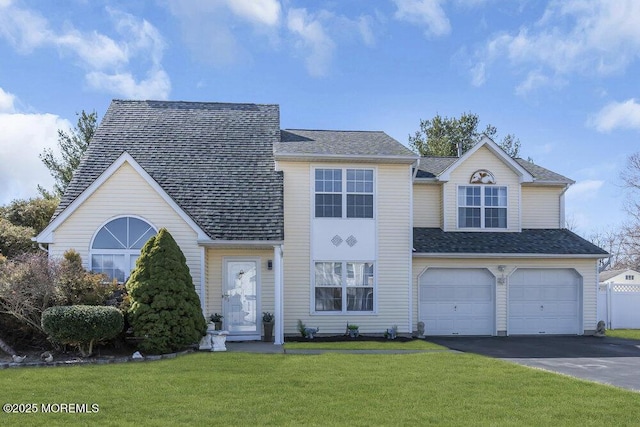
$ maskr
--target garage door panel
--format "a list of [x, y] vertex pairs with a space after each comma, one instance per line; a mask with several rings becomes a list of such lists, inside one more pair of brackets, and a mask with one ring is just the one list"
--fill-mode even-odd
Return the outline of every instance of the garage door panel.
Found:
[[425, 334], [430, 335], [492, 335], [494, 331], [494, 321], [495, 315], [494, 292], [495, 277], [485, 269], [430, 269], [420, 278], [420, 320], [425, 323]]
[[509, 301], [508, 305], [509, 315], [509, 321], [508, 330], [509, 334], [578, 334], [580, 330], [579, 324], [580, 316], [580, 294], [581, 280], [578, 274], [572, 269], [518, 269], [509, 279]]

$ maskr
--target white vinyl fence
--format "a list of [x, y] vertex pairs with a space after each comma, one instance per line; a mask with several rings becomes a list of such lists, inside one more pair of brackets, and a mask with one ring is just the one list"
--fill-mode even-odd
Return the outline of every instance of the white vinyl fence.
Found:
[[598, 321], [603, 320], [605, 321], [607, 329], [640, 329], [640, 285], [620, 284], [610, 283], [608, 284], [600, 284], [598, 294], [597, 307]]

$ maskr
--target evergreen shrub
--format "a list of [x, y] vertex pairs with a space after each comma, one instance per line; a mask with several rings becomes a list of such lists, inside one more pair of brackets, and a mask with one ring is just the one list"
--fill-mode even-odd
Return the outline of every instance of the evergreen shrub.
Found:
[[57, 306], [46, 309], [42, 315], [42, 327], [49, 336], [51, 340], [57, 343], [77, 346], [83, 356], [91, 356], [93, 349], [93, 345], [98, 342], [108, 340], [118, 335], [123, 329], [124, 321], [122, 313], [116, 307], [102, 306], [74, 305], [72, 306]]
[[151, 237], [142, 249], [133, 271], [126, 285], [131, 304], [128, 313], [128, 320], [133, 330], [133, 334], [140, 339], [140, 350], [150, 353], [159, 354], [180, 350], [198, 342], [206, 333], [207, 325], [200, 306], [200, 302], [184, 255], [171, 235], [166, 229], [162, 228], [155, 236]]

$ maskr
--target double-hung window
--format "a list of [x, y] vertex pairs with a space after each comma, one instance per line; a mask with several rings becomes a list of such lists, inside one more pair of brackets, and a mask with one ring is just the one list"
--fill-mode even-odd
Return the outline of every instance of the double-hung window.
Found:
[[374, 263], [360, 262], [338, 261], [340, 262], [315, 262], [315, 286], [314, 300], [316, 312], [372, 312], [374, 305], [373, 299], [374, 291]]
[[374, 218], [374, 174], [372, 169], [315, 169], [315, 218]]
[[501, 186], [491, 186], [475, 185], [473, 186], [462, 186], [458, 187], [458, 228], [507, 228], [507, 187]]

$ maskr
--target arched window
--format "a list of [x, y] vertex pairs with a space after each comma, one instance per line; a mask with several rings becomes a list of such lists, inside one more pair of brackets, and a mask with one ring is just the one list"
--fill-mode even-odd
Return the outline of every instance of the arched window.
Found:
[[157, 233], [156, 229], [144, 220], [134, 217], [120, 217], [105, 224], [95, 235], [91, 247], [91, 271], [106, 274], [110, 280], [114, 279], [121, 283], [126, 280], [135, 266], [135, 262], [140, 254], [140, 250], [149, 239]]

